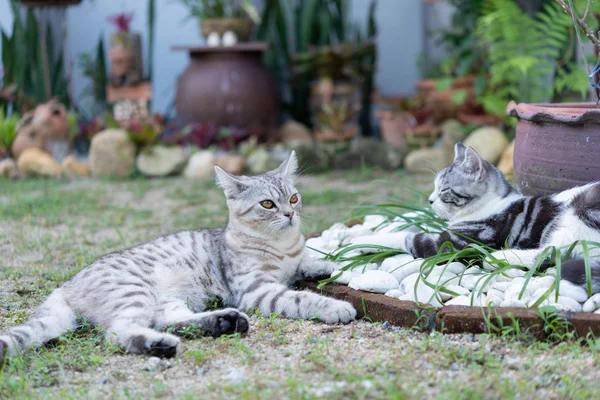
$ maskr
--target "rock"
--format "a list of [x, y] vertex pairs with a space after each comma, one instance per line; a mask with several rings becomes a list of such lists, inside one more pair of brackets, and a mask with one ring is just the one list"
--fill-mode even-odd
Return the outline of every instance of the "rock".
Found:
[[150, 357], [146, 362], [142, 368], [143, 370], [151, 372], [160, 372], [172, 367], [172, 365], [170, 361], [156, 357]]
[[88, 164], [80, 162], [73, 156], [69, 155], [63, 160], [62, 165], [63, 170], [65, 174], [70, 177], [86, 177], [90, 176], [90, 169]]
[[344, 152], [339, 153], [334, 156], [334, 167], [340, 169], [349, 169], [361, 167], [363, 165], [376, 166], [386, 170], [393, 170], [401, 167], [402, 162], [408, 151], [406, 148], [399, 149], [381, 141], [373, 139], [363, 138], [357, 138], [352, 142], [349, 150]]
[[464, 142], [464, 145], [471, 147], [485, 160], [495, 165], [509, 143], [509, 141], [501, 130], [493, 127], [482, 127], [471, 133]]
[[225, 375], [225, 380], [231, 385], [238, 385], [242, 383], [246, 380], [247, 373], [246, 373], [245, 369], [241, 368], [233, 367], [229, 369], [227, 375]]
[[154, 145], [144, 148], [137, 157], [136, 161], [136, 165], [139, 171], [144, 175], [150, 177], [162, 177], [172, 175], [181, 171], [185, 165], [187, 158], [183, 148], [179, 146]]
[[454, 284], [451, 284], [444, 287], [449, 290], [455, 292], [459, 294], [459, 296], [468, 296], [472, 293], [467, 289], [462, 287]]
[[412, 151], [405, 157], [404, 164], [407, 171], [413, 173], [429, 173], [432, 171], [440, 171], [453, 161], [453, 154], [446, 149], [442, 148], [425, 148]]
[[506, 147], [502, 154], [499, 162], [497, 166], [502, 173], [506, 175], [512, 175], [514, 167], [514, 151], [515, 141], [513, 140], [508, 147]]
[[466, 269], [461, 276], [459, 281], [459, 285], [467, 289], [472, 291], [476, 285], [479, 289], [486, 278], [483, 272], [479, 268], [475, 267], [471, 267]]
[[312, 146], [314, 142], [311, 132], [306, 126], [294, 120], [290, 120], [283, 124], [280, 130], [281, 136], [282, 141], [287, 147], [294, 148], [305, 146]]
[[405, 290], [407, 294], [407, 297], [409, 300], [431, 305], [437, 307], [442, 307], [443, 305], [439, 300], [435, 294], [435, 290], [428, 286], [422, 281], [419, 281], [416, 287], [416, 296], [415, 293], [414, 285], [411, 287], [405, 286]]
[[450, 119], [441, 124], [441, 129], [442, 133], [441, 137], [442, 139], [443, 147], [452, 151], [453, 151], [455, 144], [463, 141], [467, 134], [467, 131], [462, 123], [454, 119]]
[[58, 176], [62, 174], [62, 168], [48, 153], [35, 147], [31, 147], [24, 150], [19, 158], [17, 163], [19, 171], [24, 175], [32, 175], [54, 177]]
[[406, 293], [399, 289], [393, 289], [386, 292], [385, 291], [385, 296], [391, 297], [394, 298], [398, 298]]
[[[575, 300], [569, 297], [561, 296], [559, 295], [557, 303], [553, 303], [547, 304], [556, 307], [560, 311], [564, 311], [581, 312], [582, 308], [581, 304]], [[554, 297], [552, 295], [546, 300], [554, 301]]]
[[559, 295], [570, 298], [580, 303], [586, 302], [588, 298], [587, 291], [582, 287], [574, 284], [569, 281], [565, 280], [561, 280], [559, 287]]
[[447, 306], [453, 305], [470, 306], [471, 304], [470, 298], [464, 295], [461, 295], [449, 300], [444, 304]]
[[202, 150], [193, 154], [190, 158], [184, 170], [183, 174], [186, 178], [195, 179], [203, 179], [208, 177], [212, 177], [214, 173], [214, 163], [215, 161], [213, 152], [208, 150]]
[[417, 273], [420, 271], [422, 263], [423, 263], [423, 259], [416, 259], [406, 263], [405, 263], [398, 268], [391, 271], [390, 272], [399, 282], [403, 282], [407, 277]]
[[385, 293], [393, 289], [397, 289], [399, 285], [398, 281], [390, 274], [384, 271], [374, 270], [370, 270], [359, 276], [351, 279], [348, 285], [350, 287], [357, 290], [362, 290], [375, 293]]
[[244, 171], [246, 162], [244, 157], [240, 155], [226, 155], [217, 157], [214, 164], [220, 167], [227, 172], [236, 175], [241, 175]]
[[134, 170], [135, 162], [136, 146], [125, 131], [121, 129], [109, 129], [98, 133], [92, 138], [90, 147], [89, 160], [90, 170], [93, 176], [103, 177], [108, 176], [124, 178], [130, 176]]
[[335, 282], [335, 283], [347, 285], [349, 284], [350, 280], [361, 275], [362, 274], [358, 271], [341, 271], [337, 270], [332, 272], [331, 277], [336, 277], [334, 276], [341, 275], [333, 281]]
[[258, 174], [262, 174], [266, 172], [274, 169], [279, 166], [279, 162], [273, 158], [267, 149], [263, 147], [259, 147], [247, 156], [246, 162], [249, 172], [255, 175]]
[[322, 146], [314, 145], [309, 146], [306, 145], [295, 148], [298, 162], [298, 165], [302, 166], [306, 173], [316, 173], [325, 172], [331, 170], [333, 157], [332, 153]]
[[466, 270], [466, 266], [460, 262], [452, 262], [446, 265], [446, 270], [455, 274], [461, 274]]
[[20, 174], [17, 166], [17, 162], [11, 158], [7, 158], [0, 161], [0, 177], [3, 177], [11, 179], [15, 179], [19, 178]]
[[593, 295], [583, 304], [583, 309], [582, 307], [583, 312], [594, 312], [598, 309], [600, 308], [600, 293], [597, 293]]

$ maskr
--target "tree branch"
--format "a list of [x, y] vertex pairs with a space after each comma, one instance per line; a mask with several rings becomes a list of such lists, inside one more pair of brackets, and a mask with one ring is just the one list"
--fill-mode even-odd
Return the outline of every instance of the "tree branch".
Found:
[[[594, 32], [588, 25], [584, 20], [575, 15], [563, 0], [556, 0], [566, 13], [574, 19], [577, 23], [583, 30], [585, 34], [597, 49], [600, 50], [600, 40], [595, 36]], [[588, 0], [588, 8], [590, 5], [592, 0]], [[587, 15], [587, 9], [586, 12]]]

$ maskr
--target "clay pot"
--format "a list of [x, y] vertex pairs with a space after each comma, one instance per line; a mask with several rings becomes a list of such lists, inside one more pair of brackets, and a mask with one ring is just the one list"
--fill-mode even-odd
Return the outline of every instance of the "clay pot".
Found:
[[530, 195], [542, 195], [557, 192], [594, 181], [600, 181], [600, 165], [597, 158], [600, 151], [600, 109], [593, 103], [531, 104], [517, 104], [511, 101], [507, 107], [507, 115], [518, 118], [514, 154], [514, 175], [519, 189], [524, 193]]
[[278, 123], [279, 100], [275, 84], [268, 71], [263, 65], [261, 59], [262, 54], [267, 48], [266, 43], [252, 43], [226, 47], [174, 47], [173, 50], [188, 50], [191, 56], [191, 63], [181, 75], [178, 81], [175, 101], [178, 123], [184, 125], [196, 122], [211, 122], [220, 126], [245, 128], [251, 134], [272, 136]]
[[382, 137], [385, 142], [396, 148], [401, 149], [406, 147], [405, 138], [405, 134], [409, 129], [414, 128], [417, 124], [416, 118], [408, 112], [397, 112], [390, 110], [381, 110], [375, 112], [375, 117], [378, 119]]
[[239, 42], [247, 42], [251, 35], [253, 27], [253, 23], [250, 19], [242, 18], [211, 18], [201, 21], [201, 29], [202, 35], [206, 38], [211, 33], [215, 31], [221, 38], [225, 32], [230, 31], [234, 32], [237, 36]]
[[348, 128], [343, 132], [335, 132], [328, 130], [315, 130], [315, 139], [321, 142], [347, 142], [357, 136], [359, 130], [357, 126], [353, 126]]
[[439, 137], [441, 133], [441, 128], [434, 125], [430, 123], [426, 123], [409, 129], [405, 133], [405, 140], [408, 148], [413, 149], [418, 149], [430, 147], [436, 142]]

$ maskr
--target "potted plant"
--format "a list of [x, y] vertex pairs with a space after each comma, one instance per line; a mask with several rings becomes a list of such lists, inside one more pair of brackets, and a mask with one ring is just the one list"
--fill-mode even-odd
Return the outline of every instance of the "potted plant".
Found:
[[[507, 114], [517, 118], [516, 135], [514, 154], [514, 172], [517, 183], [523, 192], [529, 194], [544, 194], [559, 191], [592, 181], [600, 180], [600, 169], [597, 162], [597, 155], [600, 150], [600, 109], [593, 103], [530, 104], [526, 103], [517, 104], [511, 100], [506, 110]], [[580, 17], [571, 1], [556, 0], [557, 7], [548, 7], [543, 22], [552, 21], [552, 25], [547, 27], [543, 32], [555, 38], [563, 31], [567, 31], [575, 23], [576, 35], [580, 35], [579, 27], [593, 44], [598, 54], [600, 47], [597, 31], [590, 26], [594, 23], [593, 15], [598, 9], [598, 4], [594, 4], [591, 0], [574, 2], [586, 11]], [[589, 84], [583, 73], [576, 66], [570, 75], [570, 81], [583, 80], [585, 84]], [[592, 86], [597, 89], [598, 63], [590, 74]], [[551, 14], [549, 10], [558, 10], [562, 15]], [[551, 47], [546, 46], [541, 54], [547, 54]], [[529, 85], [541, 83], [533, 81]]]
[[326, 103], [321, 106], [320, 110], [315, 117], [316, 122], [315, 131], [315, 136], [318, 141], [325, 142], [341, 142], [345, 144], [358, 134], [358, 126], [356, 118], [360, 110], [360, 106], [356, 104], [342, 101], [334, 103]]
[[[206, 38], [210, 45], [217, 45], [221, 43], [221, 39], [225, 40], [224, 35], [228, 32], [235, 34], [235, 42], [245, 42], [249, 40], [251, 35], [254, 24], [260, 23], [260, 18], [257, 10], [250, 0], [176, 0], [181, 4], [187, 8], [189, 12], [189, 17], [198, 18], [201, 22], [200, 26], [202, 34]], [[211, 43], [214, 39], [217, 42]], [[236, 44], [234, 43], [223, 43], [226, 44]]]
[[141, 38], [140, 34], [130, 32], [130, 25], [133, 18], [133, 13], [121, 13], [107, 17], [107, 21], [115, 26], [118, 30], [110, 35], [110, 45], [108, 53], [111, 66], [111, 70], [109, 79], [111, 84], [116, 87], [132, 85], [139, 83], [143, 77], [141, 49]]

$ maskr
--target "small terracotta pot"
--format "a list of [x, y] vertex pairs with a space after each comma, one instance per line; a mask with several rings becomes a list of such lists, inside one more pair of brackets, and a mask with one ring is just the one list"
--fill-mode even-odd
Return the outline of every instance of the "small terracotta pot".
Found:
[[408, 148], [414, 149], [418, 149], [423, 148], [430, 147], [436, 142], [439, 137], [442, 129], [430, 123], [425, 124], [419, 125], [406, 131], [405, 136], [406, 143]]
[[411, 114], [407, 112], [397, 112], [390, 110], [381, 110], [375, 112], [375, 116], [379, 120], [379, 124], [381, 129], [381, 134], [384, 141], [394, 147], [401, 149], [406, 147], [405, 134], [409, 129], [414, 128], [417, 124], [416, 118]]
[[358, 133], [358, 127], [354, 126], [345, 129], [344, 132], [334, 132], [330, 130], [315, 129], [315, 139], [322, 142], [345, 142], [349, 141], [355, 137]]
[[245, 42], [249, 40], [253, 29], [253, 23], [250, 19], [242, 18], [209, 18], [201, 21], [201, 29], [202, 35], [206, 38], [211, 33], [215, 31], [221, 38], [225, 32], [230, 31], [234, 32], [237, 36], [239, 42]]
[[517, 185], [522, 192], [529, 195], [542, 195], [562, 191], [580, 185], [595, 181], [600, 181], [600, 165], [597, 158], [600, 153], [600, 109], [593, 103], [531, 104], [517, 104], [511, 101], [507, 107], [507, 115], [518, 118], [514, 154], [514, 172]]

